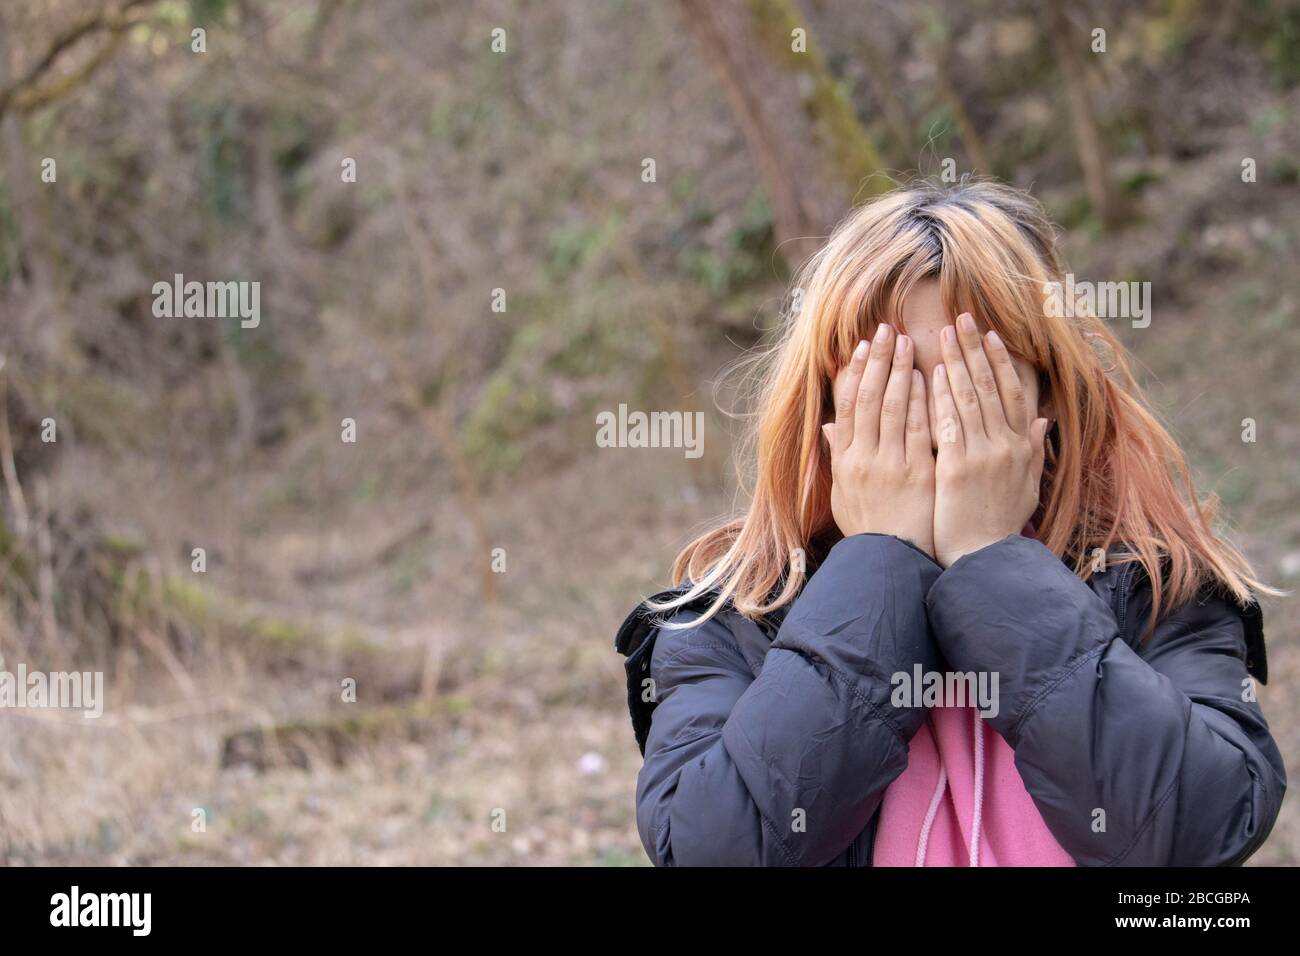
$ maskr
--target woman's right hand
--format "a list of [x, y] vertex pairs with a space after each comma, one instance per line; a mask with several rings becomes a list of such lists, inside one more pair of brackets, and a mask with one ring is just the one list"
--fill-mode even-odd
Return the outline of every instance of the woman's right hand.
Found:
[[935, 492], [935, 469], [923, 375], [913, 368], [913, 343], [882, 322], [871, 344], [860, 342], [848, 366], [837, 374], [834, 388], [836, 421], [822, 426], [832, 452], [832, 512], [839, 529], [846, 537], [866, 532], [888, 534], [908, 541], [933, 557], [933, 515]]

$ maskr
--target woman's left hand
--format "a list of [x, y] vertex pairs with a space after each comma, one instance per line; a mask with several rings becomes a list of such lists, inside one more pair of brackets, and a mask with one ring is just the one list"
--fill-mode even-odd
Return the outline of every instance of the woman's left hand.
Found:
[[937, 446], [934, 539], [936, 561], [946, 568], [963, 556], [1022, 531], [1038, 506], [1048, 419], [1031, 418], [1024, 389], [1006, 347], [994, 331], [982, 338], [969, 312], [958, 316], [957, 326], [944, 326], [940, 334], [942, 361], [934, 371], [934, 419], [932, 426]]

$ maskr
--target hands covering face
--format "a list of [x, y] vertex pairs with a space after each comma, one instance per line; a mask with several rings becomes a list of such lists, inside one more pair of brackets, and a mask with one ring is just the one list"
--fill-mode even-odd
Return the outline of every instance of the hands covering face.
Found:
[[913, 345], [909, 337], [895, 334], [892, 328], [881, 323], [871, 344], [860, 341], [847, 367], [838, 374], [835, 383], [835, 422], [822, 426], [832, 449], [832, 513], [844, 536], [868, 532], [891, 534], [909, 541], [928, 554], [934, 555], [933, 530], [935, 470], [926, 405], [924, 376], [913, 367]]
[[934, 368], [934, 413], [927, 412], [924, 377], [915, 368], [912, 340], [882, 323], [870, 345], [861, 342], [849, 364], [835, 379], [836, 421], [823, 427], [832, 450], [832, 513], [845, 536], [866, 532], [891, 534], [910, 541], [946, 568], [961, 557], [1022, 530], [1037, 508], [1048, 420], [1031, 416], [1025, 391], [1004, 345], [994, 332], [982, 337], [968, 312], [940, 331], [942, 362]]
[[1005, 346], [993, 330], [981, 338], [970, 313], [961, 314], [956, 325], [943, 327], [940, 337], [943, 360], [934, 371], [934, 419], [931, 423], [937, 441], [935, 523], [935, 561], [946, 568], [964, 555], [1021, 531], [1038, 507], [1048, 419], [1031, 417], [1024, 389]]

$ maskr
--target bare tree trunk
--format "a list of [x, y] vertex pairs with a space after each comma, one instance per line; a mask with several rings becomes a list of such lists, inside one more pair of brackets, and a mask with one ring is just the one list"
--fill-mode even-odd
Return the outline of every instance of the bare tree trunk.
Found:
[[677, 0], [683, 20], [718, 77], [769, 194], [772, 205], [778, 243], [786, 260], [796, 265], [812, 253], [855, 197], [883, 192], [890, 184], [876, 174], [883, 164], [838, 83], [830, 75], [809, 36], [806, 52], [793, 52], [790, 31], [802, 25], [786, 0]]
[[1065, 87], [1073, 134], [1087, 192], [1095, 215], [1105, 228], [1114, 228], [1122, 218], [1121, 204], [1112, 177], [1103, 139], [1087, 85], [1084, 64], [1077, 45], [1078, 41], [1070, 23], [1063, 0], [1052, 0], [1048, 30], [1056, 52], [1060, 74]]

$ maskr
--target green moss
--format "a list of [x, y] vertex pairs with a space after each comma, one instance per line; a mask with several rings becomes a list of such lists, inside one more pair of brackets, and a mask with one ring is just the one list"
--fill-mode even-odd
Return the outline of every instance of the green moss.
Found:
[[190, 622], [201, 627], [205, 627], [214, 621], [213, 601], [209, 592], [195, 584], [178, 578], [174, 578], [167, 581], [164, 587], [164, 598], [170, 608]]
[[1280, 183], [1287, 184], [1300, 184], [1300, 160], [1290, 156], [1284, 156], [1277, 159], [1270, 167], [1271, 176]]
[[1293, 4], [1284, 8], [1265, 32], [1261, 44], [1264, 60], [1267, 64], [1274, 83], [1281, 88], [1289, 88], [1300, 82], [1300, 8]]
[[613, 212], [601, 223], [582, 222], [567, 224], [557, 228], [551, 236], [548, 264], [553, 275], [557, 277], [563, 276], [595, 259], [609, 248], [619, 235], [625, 218], [621, 213]]
[[1287, 113], [1278, 105], [1269, 105], [1250, 116], [1249, 127], [1251, 136], [1257, 138], [1263, 138], [1268, 136], [1287, 121]]
[[448, 695], [439, 699], [442, 712], [452, 716], [462, 716], [470, 712], [472, 708], [472, 701], [466, 695]]
[[99, 541], [100, 550], [121, 560], [127, 560], [142, 556], [144, 552], [144, 545], [137, 539], [126, 535], [113, 532], [106, 532]]
[[366, 708], [349, 704], [345, 714], [287, 721], [266, 727], [258, 726], [229, 734], [223, 743], [223, 765], [250, 764], [262, 770], [278, 766], [309, 767], [312, 753], [320, 753], [336, 763], [342, 763], [358, 746], [400, 736], [412, 737], [442, 720], [453, 720], [465, 712], [469, 704], [462, 698], [439, 698], [431, 700], [418, 700], [396, 705]]
[[1153, 182], [1158, 182], [1160, 178], [1158, 174], [1150, 170], [1142, 169], [1134, 172], [1125, 177], [1120, 184], [1122, 190], [1129, 193], [1137, 193]]
[[256, 618], [248, 622], [248, 628], [260, 638], [270, 644], [299, 645], [305, 643], [309, 638], [309, 632], [303, 627], [295, 622], [280, 618]]
[[797, 16], [789, 0], [749, 0], [750, 11], [761, 42], [775, 62], [794, 72], [804, 73], [811, 81], [802, 103], [817, 136], [829, 153], [836, 169], [860, 200], [888, 191], [892, 185], [886, 177], [872, 175], [885, 167], [879, 152], [859, 120], [847, 90], [831, 73], [818, 47], [808, 31], [804, 53], [792, 50], [792, 32], [797, 28], [807, 29]]
[[[197, 628], [220, 631], [230, 637], [243, 640], [251, 649], [280, 654], [309, 649], [318, 654], [368, 654], [377, 651], [376, 645], [358, 631], [347, 628], [326, 631], [314, 623], [265, 613], [249, 607], [245, 602], [183, 578], [168, 578], [161, 587], [162, 599], [167, 609]], [[152, 586], [144, 574], [136, 574], [130, 580], [123, 591], [133, 599], [152, 592]]]
[[529, 432], [550, 420], [553, 411], [536, 384], [519, 382], [512, 372], [512, 365], [508, 363], [490, 377], [463, 429], [466, 451], [484, 470], [507, 472], [519, 465], [523, 453], [518, 441]]
[[674, 203], [680, 205], [686, 204], [694, 197], [698, 184], [698, 174], [692, 171], [687, 171], [673, 178], [670, 185], [671, 192]]
[[1066, 229], [1084, 229], [1094, 222], [1091, 205], [1085, 192], [1076, 192], [1052, 208], [1053, 219]]
[[776, 249], [773, 216], [765, 193], [757, 190], [751, 197], [739, 223], [728, 233], [725, 251], [720, 252], [706, 246], [688, 246], [677, 251], [676, 267], [715, 296], [729, 294], [750, 285], [762, 282], [770, 277]]

